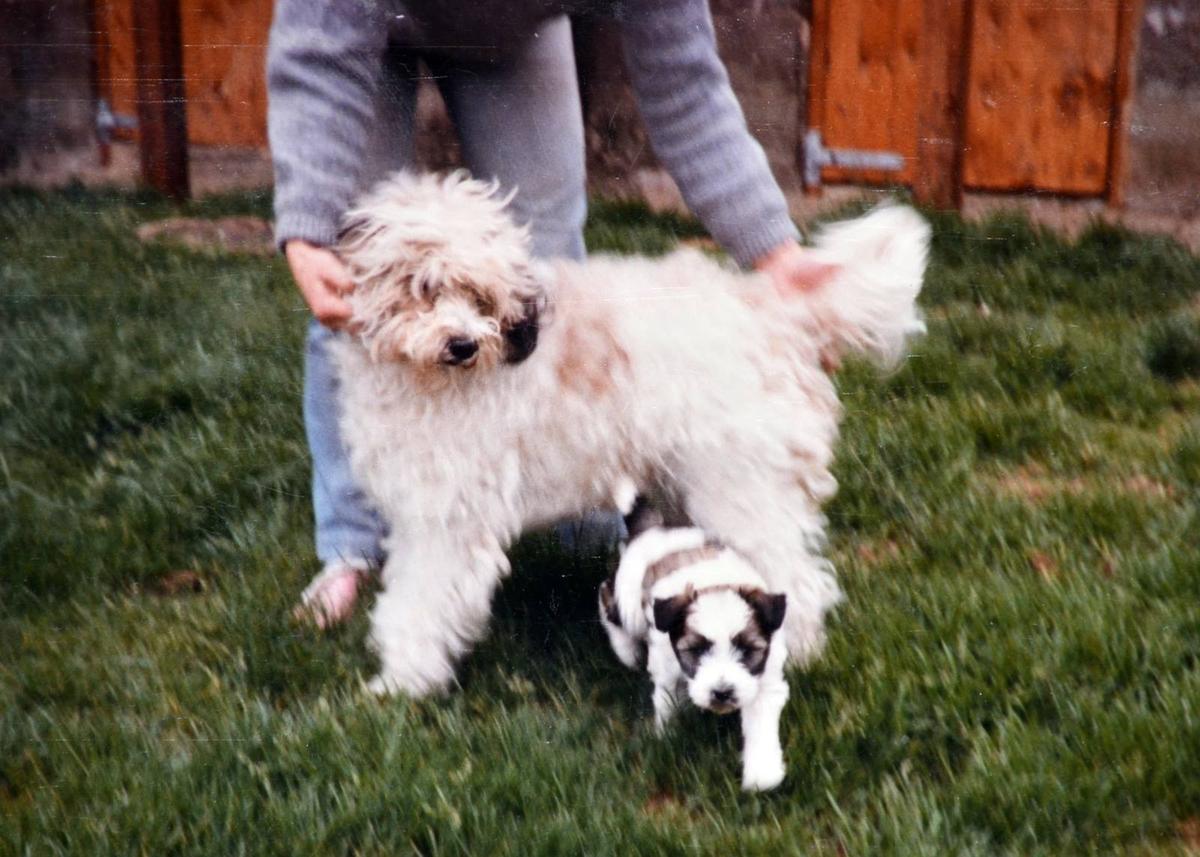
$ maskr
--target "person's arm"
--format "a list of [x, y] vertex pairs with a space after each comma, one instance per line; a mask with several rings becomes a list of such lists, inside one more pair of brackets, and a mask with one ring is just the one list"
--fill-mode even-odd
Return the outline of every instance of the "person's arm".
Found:
[[387, 34], [383, 0], [277, 0], [270, 36], [267, 63], [269, 137], [275, 172], [276, 242], [284, 248], [297, 285], [319, 321], [337, 327], [349, 318], [349, 310], [340, 296], [351, 287], [349, 278], [335, 255], [325, 248], [335, 242], [341, 218], [355, 191], [371, 125]]
[[750, 133], [718, 53], [707, 0], [650, 0], [628, 3], [620, 19], [627, 67], [655, 153], [679, 186], [687, 205], [738, 263], [768, 272], [779, 282], [813, 285], [821, 272], [809, 271], [784, 197], [770, 171], [765, 154]]
[[382, 56], [386, 43], [386, 16], [380, 0], [277, 0], [270, 34], [267, 57], [268, 131], [275, 172], [276, 237], [279, 245], [295, 237], [316, 244], [331, 244], [336, 238], [339, 221], [355, 189], [375, 111], [374, 105], [382, 69]]

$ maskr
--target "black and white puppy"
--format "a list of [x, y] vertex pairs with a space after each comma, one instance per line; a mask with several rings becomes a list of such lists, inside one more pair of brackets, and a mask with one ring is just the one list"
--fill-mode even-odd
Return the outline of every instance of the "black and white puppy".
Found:
[[652, 680], [656, 728], [663, 732], [684, 692], [696, 706], [721, 714], [740, 711], [743, 735], [743, 789], [771, 790], [784, 779], [785, 769], [779, 733], [779, 719], [789, 693], [783, 670], [787, 652], [781, 627], [786, 607], [785, 594], [768, 592], [763, 578], [737, 553], [713, 540], [697, 527], [663, 527], [660, 517], [639, 500], [625, 520], [631, 536], [615, 573], [600, 586], [599, 615], [616, 656], [633, 670], [645, 663]]

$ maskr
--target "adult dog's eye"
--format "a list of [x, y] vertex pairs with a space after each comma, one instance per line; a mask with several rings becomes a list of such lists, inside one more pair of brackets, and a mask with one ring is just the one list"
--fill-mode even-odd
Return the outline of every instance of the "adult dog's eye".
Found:
[[475, 298], [475, 304], [480, 313], [484, 315], [492, 315], [495, 310], [495, 304], [493, 300], [483, 295], [477, 295]]

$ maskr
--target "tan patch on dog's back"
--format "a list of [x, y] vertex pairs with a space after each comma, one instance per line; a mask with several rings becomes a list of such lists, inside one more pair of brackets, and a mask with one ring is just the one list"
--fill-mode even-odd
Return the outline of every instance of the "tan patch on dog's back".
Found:
[[617, 340], [610, 316], [597, 312], [593, 312], [570, 318], [563, 332], [563, 347], [556, 364], [556, 374], [561, 387], [592, 397], [602, 397], [612, 392], [623, 378], [628, 376], [631, 365], [630, 357]]

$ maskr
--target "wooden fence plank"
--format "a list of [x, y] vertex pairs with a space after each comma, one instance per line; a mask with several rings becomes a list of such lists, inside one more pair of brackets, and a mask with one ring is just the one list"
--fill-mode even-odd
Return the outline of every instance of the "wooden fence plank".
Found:
[[1072, 0], [1066, 3], [1043, 0], [978, 0], [973, 18], [966, 154], [964, 176], [967, 187], [1006, 191], [1030, 189], [1075, 194], [1100, 195], [1106, 190], [1110, 142], [1109, 127], [1113, 106], [1118, 17], [1115, 0]]
[[814, 23], [810, 94], [810, 125], [821, 129], [826, 146], [895, 152], [907, 158], [905, 169], [898, 173], [827, 168], [823, 174], [827, 181], [863, 181], [877, 184], [910, 183], [916, 151], [917, 99], [922, 0], [823, 0], [814, 3]]
[[190, 139], [195, 144], [258, 147], [267, 145], [266, 118], [265, 53], [272, 12], [272, 0], [181, 0], [185, 63], [187, 74], [186, 89], [191, 120]]
[[1128, 139], [1130, 131], [1130, 117], [1133, 104], [1138, 38], [1142, 17], [1143, 0], [1120, 0], [1118, 24], [1113, 113], [1110, 128], [1110, 143], [1106, 197], [1110, 206], [1119, 207], [1124, 203], [1125, 184], [1128, 168]]
[[973, 0], [925, 0], [923, 12], [916, 154], [916, 164], [913, 177], [913, 193], [919, 203], [941, 209], [961, 209], [963, 197], [963, 151], [965, 143], [966, 111], [971, 23]]
[[182, 49], [178, 0], [138, 0], [133, 9], [134, 41], [137, 76], [137, 105], [142, 175], [144, 181], [161, 192], [179, 200], [189, 195], [186, 102], [184, 96]]
[[[272, 13], [271, 0], [179, 0], [190, 142], [194, 144], [257, 147], [267, 144], [266, 123], [265, 49]], [[136, 100], [133, 19], [134, 0], [96, 0], [96, 19], [107, 71], [99, 86], [115, 112], [134, 114]]]

